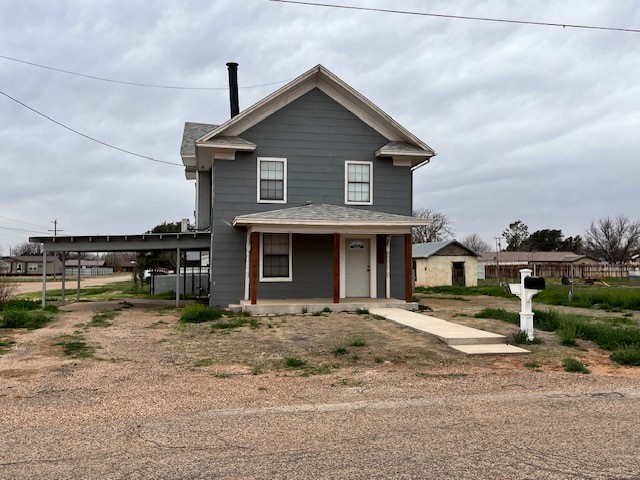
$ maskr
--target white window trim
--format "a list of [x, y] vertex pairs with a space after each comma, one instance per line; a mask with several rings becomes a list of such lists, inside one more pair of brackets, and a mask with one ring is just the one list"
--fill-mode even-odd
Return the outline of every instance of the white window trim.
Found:
[[292, 233], [289, 233], [289, 277], [263, 277], [263, 257], [264, 233], [260, 233], [259, 252], [259, 282], [292, 282]]
[[[287, 158], [267, 157], [257, 157], [257, 203], [283, 204], [287, 204], [287, 169]], [[264, 200], [260, 198], [260, 179], [261, 181], [260, 172], [260, 165], [262, 161], [275, 161], [282, 162], [284, 166], [283, 194], [283, 200], [274, 200], [264, 199]]]
[[[344, 185], [345, 197], [345, 204], [350, 205], [373, 205], [373, 161], [352, 161], [350, 160], [345, 162]], [[369, 194], [370, 200], [367, 202], [357, 202], [348, 200], [348, 167], [353, 164], [369, 165], [370, 169], [369, 174]]]

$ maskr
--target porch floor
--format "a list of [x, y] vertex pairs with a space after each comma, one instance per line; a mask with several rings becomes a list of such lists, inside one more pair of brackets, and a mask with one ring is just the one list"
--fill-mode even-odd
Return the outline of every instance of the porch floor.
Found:
[[354, 311], [361, 309], [384, 308], [398, 308], [413, 311], [418, 310], [418, 303], [414, 302], [407, 303], [405, 300], [380, 298], [348, 298], [340, 299], [340, 303], [334, 303], [331, 298], [302, 298], [300, 299], [258, 299], [257, 304], [252, 305], [250, 300], [241, 300], [239, 304], [229, 305], [229, 309], [235, 311], [245, 311], [253, 315], [270, 314], [289, 314], [302, 313], [303, 308], [310, 313], [323, 310], [325, 308], [330, 308], [333, 312]]

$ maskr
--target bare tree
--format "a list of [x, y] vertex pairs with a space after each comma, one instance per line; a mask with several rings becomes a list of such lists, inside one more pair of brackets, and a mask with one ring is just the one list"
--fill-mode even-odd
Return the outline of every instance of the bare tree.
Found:
[[466, 236], [459, 242], [463, 245], [477, 253], [482, 253], [491, 251], [491, 247], [488, 243], [481, 239], [479, 235], [474, 233]]
[[433, 210], [430, 208], [421, 207], [413, 210], [413, 216], [415, 217], [429, 220], [430, 224], [426, 226], [417, 226], [412, 229], [412, 239], [413, 243], [420, 243], [440, 241], [454, 237], [453, 223], [447, 215]]
[[12, 247], [11, 252], [13, 256], [31, 256], [42, 255], [42, 245], [39, 243], [23, 242]]
[[601, 218], [596, 222], [592, 222], [590, 226], [585, 233], [585, 237], [587, 248], [587, 252], [596, 257], [606, 261], [612, 264], [623, 263], [629, 260], [629, 258], [640, 250], [640, 222], [637, 221], [633, 222], [625, 215], [619, 215], [614, 218], [609, 217]]
[[0, 278], [0, 306], [7, 300], [15, 294], [17, 290], [18, 285], [16, 283], [4, 278]]

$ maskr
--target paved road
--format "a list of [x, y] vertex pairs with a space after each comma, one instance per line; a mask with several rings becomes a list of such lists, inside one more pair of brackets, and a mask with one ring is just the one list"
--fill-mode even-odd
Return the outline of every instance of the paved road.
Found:
[[[81, 280], [81, 287], [105, 285], [111, 283], [115, 283], [127, 280], [131, 278], [131, 274], [125, 274], [121, 275], [117, 275], [101, 277], [86, 277]], [[17, 294], [41, 292], [42, 290], [42, 282], [25, 282], [18, 285]], [[47, 290], [61, 289], [62, 284], [61, 281], [47, 281]], [[78, 281], [74, 278], [73, 280], [66, 280], [66, 289], [69, 291], [75, 290]]]
[[[41, 415], [50, 417], [47, 422], [25, 416], [24, 423], [8, 422], [0, 439], [0, 479], [66, 478], [265, 479], [336, 478], [359, 479], [422, 479], [426, 478], [489, 479], [617, 479], [640, 478], [640, 388], [604, 390], [596, 386], [577, 393], [574, 389], [534, 392], [525, 384], [503, 385], [498, 393], [459, 395], [431, 395], [426, 383], [424, 394], [413, 398], [369, 398], [361, 391], [361, 400], [330, 403], [278, 399], [274, 405], [251, 408], [183, 408], [165, 403], [160, 391], [149, 392], [146, 411], [133, 416], [125, 414], [131, 408], [123, 406], [123, 415], [115, 416], [104, 407], [109, 400], [101, 397], [98, 387], [94, 391], [70, 387], [61, 391], [43, 391], [31, 398], [12, 399], [26, 407], [37, 405]], [[210, 398], [202, 397], [203, 404], [211, 404]], [[67, 405], [58, 411], [59, 403]]]

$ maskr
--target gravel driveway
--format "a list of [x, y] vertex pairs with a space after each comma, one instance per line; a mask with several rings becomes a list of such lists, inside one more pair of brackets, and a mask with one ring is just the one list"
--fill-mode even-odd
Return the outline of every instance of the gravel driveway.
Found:
[[[199, 362], [204, 348], [220, 348], [237, 336], [245, 343], [254, 342], [254, 355], [269, 357], [270, 351], [260, 351], [260, 339], [280, 338], [307, 322], [325, 322], [326, 328], [358, 320], [354, 317], [285, 318], [281, 328], [260, 327], [257, 331], [216, 333], [177, 324], [177, 314], [171, 308], [135, 301], [133, 309], [126, 305], [109, 327], [89, 327], [93, 312], [84, 303], [70, 308], [46, 328], [16, 335], [10, 352], [0, 357], [0, 478], [192, 479], [309, 478], [415, 479], [432, 478], [640, 478], [640, 379], [610, 375], [584, 375], [503, 367], [501, 358], [474, 359], [447, 353], [445, 346], [414, 332], [375, 319], [376, 333], [415, 350], [420, 342], [431, 363], [362, 361], [346, 363], [326, 374], [303, 376], [297, 371], [273, 368], [258, 373], [245, 364]], [[96, 348], [95, 358], [77, 359], [65, 357], [55, 343], [63, 335], [77, 335]], [[321, 335], [308, 330], [298, 342], [323, 342]], [[103, 304], [92, 308], [115, 307]]]

